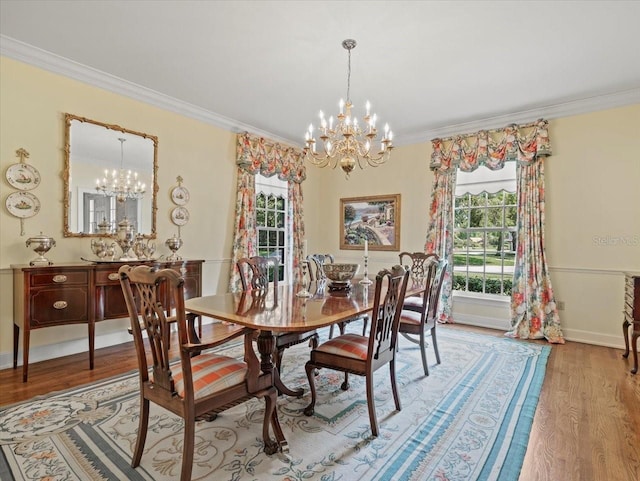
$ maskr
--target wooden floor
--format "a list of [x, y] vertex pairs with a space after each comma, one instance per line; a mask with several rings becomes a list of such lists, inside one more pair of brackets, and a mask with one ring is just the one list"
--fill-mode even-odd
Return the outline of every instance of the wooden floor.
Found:
[[[630, 481], [640, 480], [640, 374], [634, 376], [629, 373], [630, 362], [621, 357], [621, 350], [568, 342], [564, 346], [554, 345], [548, 361], [547, 370], [521, 474], [520, 481]], [[0, 371], [0, 406], [26, 400], [35, 396], [66, 389], [123, 373], [137, 368], [132, 343], [96, 350], [95, 370], [89, 371], [87, 353], [54, 359], [30, 365], [28, 383], [21, 383], [21, 368]], [[440, 329], [462, 329], [500, 336], [502, 332], [456, 325], [446, 325]], [[212, 329], [212, 325], [204, 325], [205, 335]]]

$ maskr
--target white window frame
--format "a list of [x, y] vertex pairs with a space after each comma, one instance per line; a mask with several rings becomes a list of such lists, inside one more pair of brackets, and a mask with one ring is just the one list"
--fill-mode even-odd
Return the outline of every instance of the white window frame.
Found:
[[[282, 196], [284, 200], [284, 204], [285, 226], [283, 230], [284, 234], [284, 261], [280, 258], [280, 264], [283, 268], [282, 279], [279, 278], [279, 282], [283, 282], [287, 283], [290, 276], [290, 247], [289, 243], [291, 238], [291, 229], [289, 217], [288, 192], [288, 183], [277, 178], [278, 176], [266, 177], [256, 173], [255, 180], [255, 187], [256, 215], [258, 210], [257, 203], [257, 199], [260, 194], [273, 195], [277, 197]], [[256, 218], [256, 228], [257, 232], [256, 247], [259, 253], [261, 248], [260, 243], [260, 231], [265, 230], [269, 231], [273, 229], [262, 229], [258, 226]]]
[[[458, 171], [454, 201], [454, 238], [457, 233], [463, 232], [470, 238], [472, 233], [477, 233], [483, 240], [481, 253], [485, 261], [482, 265], [482, 269], [478, 271], [476, 266], [457, 266], [454, 262], [453, 272], [454, 278], [461, 275], [465, 277], [465, 290], [454, 290], [455, 297], [459, 297], [478, 300], [483, 299], [501, 304], [503, 299], [508, 300], [510, 295], [504, 292], [504, 280], [512, 277], [513, 269], [505, 265], [504, 255], [501, 257], [500, 270], [495, 273], [488, 273], [486, 260], [488, 255], [486, 245], [487, 234], [494, 232], [507, 232], [512, 236], [516, 235], [515, 226], [505, 225], [506, 214], [506, 208], [517, 208], [516, 203], [504, 203], [497, 205], [486, 205], [482, 207], [474, 207], [468, 206], [460, 207], [456, 205], [456, 199], [460, 196], [467, 194], [472, 195], [485, 195], [505, 191], [515, 194], [516, 188], [516, 167], [515, 162], [508, 162], [503, 169], [492, 171], [482, 166], [472, 173]], [[471, 210], [483, 209], [487, 218], [487, 210], [496, 208], [502, 208], [502, 226], [462, 227], [456, 227], [456, 212], [463, 210], [467, 211], [467, 218], [470, 219]], [[486, 293], [487, 274], [499, 274], [501, 281], [501, 294]], [[469, 291], [469, 277], [482, 277], [482, 292]], [[468, 256], [472, 252], [468, 241], [464, 252]], [[515, 257], [515, 246], [508, 250]], [[454, 255], [461, 252], [454, 247]], [[515, 245], [515, 237], [512, 237], [512, 241]]]

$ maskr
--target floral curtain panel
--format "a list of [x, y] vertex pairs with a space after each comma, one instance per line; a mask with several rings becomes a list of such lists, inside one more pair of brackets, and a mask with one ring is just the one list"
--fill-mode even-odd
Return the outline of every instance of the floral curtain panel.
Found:
[[229, 290], [233, 292], [240, 289], [240, 280], [236, 265], [237, 259], [256, 255], [257, 233], [255, 222], [255, 174], [259, 173], [267, 178], [277, 174], [279, 179], [288, 182], [289, 213], [293, 235], [290, 243], [293, 254], [293, 276], [296, 280], [302, 277], [300, 262], [302, 254], [302, 241], [305, 235], [303, 219], [302, 194], [301, 183], [306, 179], [306, 172], [301, 151], [292, 147], [285, 147], [261, 137], [252, 136], [246, 132], [237, 136], [236, 162], [238, 166], [237, 183], [237, 194], [232, 252], [232, 265], [230, 276]]
[[457, 169], [435, 170], [431, 199], [430, 218], [425, 249], [426, 253], [437, 253], [441, 259], [447, 259], [448, 263], [442, 285], [439, 317], [440, 323], [452, 322], [452, 303], [453, 245], [454, 211], [453, 206]]
[[453, 273], [453, 203], [455, 188], [455, 174], [458, 168], [466, 172], [475, 171], [481, 164], [492, 170], [501, 169], [507, 161], [517, 161], [518, 203], [518, 249], [516, 253], [514, 280], [512, 292], [512, 329], [507, 335], [520, 338], [546, 338], [552, 342], [564, 342], [559, 324], [559, 319], [544, 253], [544, 174], [543, 159], [551, 154], [547, 120], [541, 119], [533, 123], [524, 125], [510, 125], [502, 129], [481, 131], [468, 135], [432, 140], [433, 151], [430, 166], [435, 175], [430, 211], [431, 215], [425, 248], [427, 252], [436, 252], [450, 260], [445, 280], [440, 317], [441, 322], [451, 322], [451, 281]]

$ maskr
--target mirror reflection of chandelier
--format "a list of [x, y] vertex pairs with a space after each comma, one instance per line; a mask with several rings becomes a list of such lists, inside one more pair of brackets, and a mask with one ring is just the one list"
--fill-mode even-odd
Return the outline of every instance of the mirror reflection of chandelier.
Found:
[[125, 170], [123, 166], [124, 152], [123, 148], [126, 138], [118, 138], [121, 144], [121, 152], [120, 169], [109, 172], [109, 170], [105, 169], [103, 178], [96, 181], [96, 190], [109, 197], [115, 197], [118, 202], [124, 202], [128, 199], [141, 199], [144, 195], [147, 186], [139, 180], [137, 172], [133, 172], [130, 170]]
[[342, 45], [348, 52], [347, 102], [341, 99], [339, 105], [339, 112], [335, 126], [333, 116], [327, 121], [322, 111], [319, 113], [320, 121], [318, 129], [323, 145], [323, 152], [317, 152], [313, 125], [311, 124], [305, 135], [306, 146], [303, 151], [306, 159], [314, 165], [322, 168], [328, 166], [335, 168], [339, 165], [346, 174], [347, 180], [356, 163], [362, 170], [367, 165], [375, 167], [387, 161], [393, 148], [392, 140], [393, 134], [389, 129], [388, 123], [385, 125], [383, 138], [378, 143], [376, 139], [377, 133], [376, 123], [378, 117], [370, 112], [370, 103], [366, 101], [366, 111], [363, 117], [364, 125], [360, 126], [356, 117], [352, 116], [352, 104], [350, 98], [351, 52], [356, 46], [356, 41], [352, 39], [342, 41]]

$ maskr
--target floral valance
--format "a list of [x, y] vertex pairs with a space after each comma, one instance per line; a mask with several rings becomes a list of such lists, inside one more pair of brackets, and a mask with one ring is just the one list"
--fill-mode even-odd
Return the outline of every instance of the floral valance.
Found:
[[463, 171], [468, 172], [476, 170], [479, 166], [483, 165], [492, 170], [501, 169], [506, 161], [516, 161], [525, 164], [535, 161], [538, 157], [551, 155], [551, 148], [548, 133], [548, 121], [540, 119], [533, 123], [522, 125], [512, 124], [502, 129], [490, 130], [483, 130], [473, 134], [462, 135], [444, 139], [437, 138], [432, 140], [433, 151], [430, 166], [431, 170], [439, 170], [444, 171], [457, 168]]
[[261, 137], [252, 136], [245, 132], [237, 135], [237, 165], [248, 172], [254, 174], [259, 173], [266, 177], [277, 175], [280, 180], [300, 183], [306, 179], [306, 170], [301, 150], [291, 147], [285, 147]]

